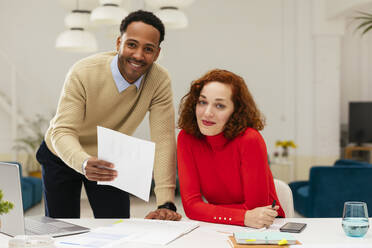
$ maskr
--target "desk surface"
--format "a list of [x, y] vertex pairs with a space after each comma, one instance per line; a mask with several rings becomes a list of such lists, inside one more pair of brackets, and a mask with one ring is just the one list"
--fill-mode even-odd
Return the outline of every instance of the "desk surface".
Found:
[[[370, 228], [368, 232], [363, 238], [352, 238], [345, 235], [341, 225], [341, 218], [292, 218], [290, 219], [276, 219], [274, 223], [270, 228], [272, 230], [278, 230], [280, 226], [289, 221], [307, 223], [307, 226], [303, 232], [299, 234], [294, 234], [303, 245], [330, 245], [333, 247], [357, 247], [358, 244], [364, 247], [372, 247], [372, 232]], [[170, 243], [166, 246], [157, 246], [141, 245], [137, 244], [133, 246], [138, 248], [145, 247], [189, 248], [206, 247], [223, 248], [231, 248], [227, 240], [228, 235], [222, 232], [233, 232], [244, 228], [235, 226], [222, 225], [200, 222], [200, 227]], [[117, 220], [109, 219], [69, 219], [66, 221], [92, 228], [113, 224]], [[8, 247], [7, 244], [10, 238], [6, 235], [0, 234], [0, 248]], [[372, 218], [369, 219], [371, 224]]]

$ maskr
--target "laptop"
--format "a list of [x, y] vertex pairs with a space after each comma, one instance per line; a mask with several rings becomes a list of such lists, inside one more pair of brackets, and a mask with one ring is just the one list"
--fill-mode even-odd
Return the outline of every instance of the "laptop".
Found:
[[55, 237], [81, 233], [89, 231], [89, 228], [84, 227], [44, 216], [37, 216], [24, 218], [22, 200], [20, 177], [19, 169], [17, 164], [0, 162], [0, 188], [3, 192], [3, 201], [8, 201], [13, 203], [14, 205], [13, 209], [6, 214], [1, 215], [1, 223], [0, 232], [10, 236], [23, 235], [48, 235]]

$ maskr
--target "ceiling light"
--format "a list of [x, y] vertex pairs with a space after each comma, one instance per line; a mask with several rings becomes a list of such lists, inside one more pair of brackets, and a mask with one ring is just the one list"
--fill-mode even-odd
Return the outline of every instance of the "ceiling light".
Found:
[[164, 24], [166, 28], [175, 29], [186, 28], [188, 25], [188, 19], [184, 12], [180, 10], [190, 5], [195, 0], [146, 0], [146, 4], [156, 9], [160, 9], [154, 13], [161, 19]]
[[160, 10], [155, 13], [156, 16], [158, 16], [167, 28], [175, 29], [186, 28], [188, 25], [188, 20], [184, 12], [180, 10], [176, 7], [161, 7]]
[[90, 24], [90, 11], [84, 10], [71, 10], [73, 11], [68, 14], [67, 14], [64, 20], [65, 26], [68, 27], [78, 27], [86, 29]]
[[88, 53], [97, 51], [97, 43], [95, 38], [94, 35], [89, 32], [82, 30], [84, 29], [73, 28], [71, 29], [63, 32], [57, 37], [56, 44], [56, 48], [62, 50], [72, 52], [84, 52]]
[[57, 37], [56, 44], [56, 48], [61, 50], [73, 52], [93, 52], [97, 51], [97, 43], [94, 35], [89, 32], [85, 30], [89, 25], [89, 17], [90, 11], [80, 10], [74, 10], [65, 17], [65, 25], [69, 30], [64, 31]]
[[120, 24], [123, 19], [128, 15], [128, 12], [122, 8], [119, 7], [121, 2], [121, 0], [100, 0], [100, 2], [101, 6], [98, 7], [93, 10], [90, 18], [92, 22], [103, 25], [111, 25]]
[[146, 4], [151, 6], [154, 8], [158, 8], [158, 9], [164, 6], [173, 6], [179, 8], [183, 8], [188, 6], [194, 2], [194, 0], [146, 0]]

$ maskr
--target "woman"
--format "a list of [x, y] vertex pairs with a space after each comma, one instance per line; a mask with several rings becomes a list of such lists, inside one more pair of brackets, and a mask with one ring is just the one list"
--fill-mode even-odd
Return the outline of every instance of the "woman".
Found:
[[[178, 136], [177, 152], [178, 160], [178, 169], [182, 201], [186, 215], [191, 219], [224, 224], [247, 226], [257, 228], [267, 227], [272, 224], [276, 216], [286, 217], [277, 197], [271, 172], [267, 160], [267, 153], [264, 140], [258, 131], [263, 129], [263, 119], [243, 79], [230, 71], [214, 69], [192, 83], [189, 93], [182, 99], [180, 109], [179, 128], [182, 129]], [[271, 207], [274, 200], [276, 201], [275, 207]]]

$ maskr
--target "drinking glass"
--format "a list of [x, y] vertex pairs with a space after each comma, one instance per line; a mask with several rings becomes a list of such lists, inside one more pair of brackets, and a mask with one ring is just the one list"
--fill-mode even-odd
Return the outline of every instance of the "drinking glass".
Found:
[[368, 212], [367, 208], [367, 204], [364, 202], [345, 202], [344, 205], [343, 213], [342, 226], [347, 236], [354, 237], [363, 237], [367, 232], [369, 228]]

